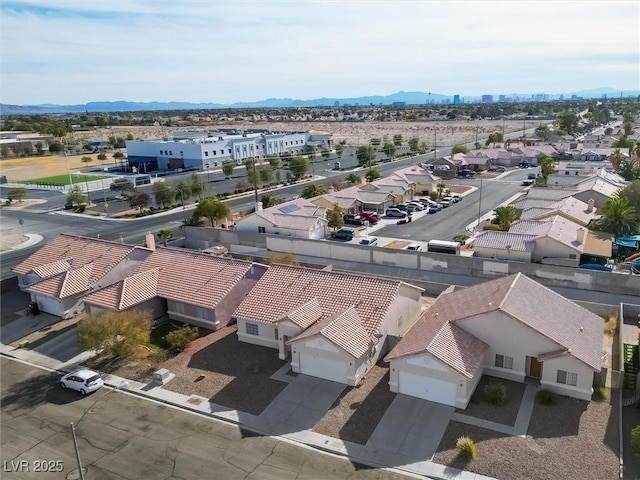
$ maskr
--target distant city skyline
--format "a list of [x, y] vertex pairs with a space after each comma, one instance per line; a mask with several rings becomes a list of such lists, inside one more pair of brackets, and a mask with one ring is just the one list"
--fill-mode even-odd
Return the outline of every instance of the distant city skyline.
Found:
[[385, 95], [400, 91], [426, 91], [447, 95], [471, 96], [548, 93], [553, 94], [608, 87], [624, 90], [640, 90], [640, 7], [637, 1], [461, 2], [356, 0], [336, 1], [251, 1], [217, 2], [189, 1], [137, 1], [24, 0], [2, 2], [2, 86], [0, 103], [18, 105], [55, 104], [68, 105], [99, 101], [230, 103], [259, 101], [270, 98], [313, 99], [323, 97], [340, 98]]

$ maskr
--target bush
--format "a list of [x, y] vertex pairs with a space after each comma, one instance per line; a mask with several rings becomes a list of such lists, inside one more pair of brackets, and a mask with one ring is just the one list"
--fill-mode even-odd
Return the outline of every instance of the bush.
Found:
[[457, 439], [456, 446], [458, 450], [461, 457], [467, 460], [472, 460], [477, 457], [477, 453], [475, 444], [471, 438], [467, 437], [461, 437]]
[[550, 390], [542, 389], [536, 393], [536, 398], [539, 404], [544, 405], [555, 405], [557, 402], [556, 394]]
[[179, 329], [172, 331], [165, 336], [165, 340], [170, 349], [176, 352], [181, 352], [194, 340], [198, 337], [198, 327], [186, 325]]
[[610, 399], [609, 390], [605, 387], [596, 387], [594, 390], [593, 399], [597, 401], [606, 401]]
[[502, 405], [506, 400], [506, 388], [503, 384], [499, 383], [493, 383], [491, 384], [487, 384], [484, 388], [484, 397], [487, 402], [494, 405]]
[[618, 318], [616, 314], [610, 314], [607, 320], [604, 325], [604, 333], [608, 335], [612, 336], [615, 334], [618, 327]]
[[640, 424], [636, 426], [631, 430], [630, 439], [630, 441], [632, 449], [636, 454], [640, 454]]

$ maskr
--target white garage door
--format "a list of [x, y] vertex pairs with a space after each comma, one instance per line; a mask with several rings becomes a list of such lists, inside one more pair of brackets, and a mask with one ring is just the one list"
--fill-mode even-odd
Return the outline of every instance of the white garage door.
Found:
[[59, 299], [50, 297], [41, 296], [37, 296], [36, 299], [40, 310], [46, 313], [52, 314], [58, 316], [62, 316], [62, 311]]
[[402, 371], [399, 371], [399, 393], [431, 401], [448, 405], [455, 406], [456, 384], [442, 380], [430, 378]]
[[299, 358], [300, 364], [300, 373], [341, 383], [347, 383], [347, 365], [342, 362], [317, 356], [312, 354], [301, 353]]

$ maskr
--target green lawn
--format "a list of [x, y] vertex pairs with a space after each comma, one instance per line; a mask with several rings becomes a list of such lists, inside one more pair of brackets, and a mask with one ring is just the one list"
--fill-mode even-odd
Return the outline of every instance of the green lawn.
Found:
[[[58, 175], [33, 179], [27, 181], [31, 184], [54, 184], [69, 185], [69, 174], [61, 174], [63, 175]], [[114, 177], [99, 175], [89, 175], [81, 174], [79, 175], [75, 174], [71, 174], [71, 178], [74, 184], [98, 180], [105, 179], [110, 179]]]

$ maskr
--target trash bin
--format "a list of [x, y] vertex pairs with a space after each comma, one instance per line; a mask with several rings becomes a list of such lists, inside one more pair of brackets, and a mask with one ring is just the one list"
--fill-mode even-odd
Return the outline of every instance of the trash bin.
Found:
[[336, 170], [340, 170], [341, 166], [341, 163], [336, 161], [335, 163], [334, 161], [334, 165], [333, 169]]
[[30, 302], [28, 306], [29, 310], [31, 315], [38, 315], [40, 312], [39, 306], [38, 306], [37, 302]]

